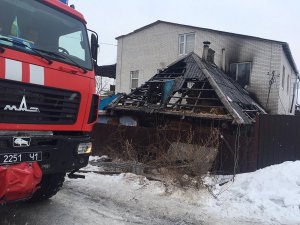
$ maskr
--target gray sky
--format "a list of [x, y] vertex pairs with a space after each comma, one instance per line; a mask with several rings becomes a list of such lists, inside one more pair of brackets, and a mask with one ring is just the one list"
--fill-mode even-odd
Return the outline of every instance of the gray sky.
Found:
[[300, 69], [300, 28], [300, 0], [205, 0], [187, 0], [183, 1], [173, 0], [111, 0], [107, 1], [93, 0], [69, 0], [69, 4], [75, 4], [77, 10], [83, 13], [88, 23], [89, 28], [95, 30], [99, 34], [101, 43], [113, 44], [114, 45], [101, 44], [99, 60], [100, 65], [115, 63], [117, 50], [115, 37], [125, 34], [157, 20], [162, 20], [213, 29], [249, 35], [281, 41], [288, 42], [298, 69]]

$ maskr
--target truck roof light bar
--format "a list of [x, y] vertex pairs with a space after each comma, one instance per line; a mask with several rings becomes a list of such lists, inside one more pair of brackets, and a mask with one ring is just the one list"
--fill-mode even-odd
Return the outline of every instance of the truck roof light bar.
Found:
[[68, 0], [60, 0], [61, 2], [67, 5], [68, 5]]

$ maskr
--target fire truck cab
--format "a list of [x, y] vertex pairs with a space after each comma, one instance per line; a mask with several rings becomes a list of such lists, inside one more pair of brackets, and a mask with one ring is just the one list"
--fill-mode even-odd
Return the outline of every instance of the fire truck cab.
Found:
[[55, 194], [62, 185], [66, 173], [74, 176], [74, 172], [87, 165], [92, 148], [91, 139], [89, 133], [97, 118], [99, 97], [95, 92], [95, 80], [94, 67], [97, 61], [98, 37], [93, 33], [90, 42], [88, 37], [85, 18], [79, 12], [57, 0], [0, 0], [0, 203], [21, 200], [41, 200], [49, 198]]

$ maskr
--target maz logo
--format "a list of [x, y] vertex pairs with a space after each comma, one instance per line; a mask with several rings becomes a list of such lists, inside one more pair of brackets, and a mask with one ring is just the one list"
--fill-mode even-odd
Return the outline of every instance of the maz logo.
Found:
[[20, 104], [19, 108], [16, 107], [18, 106], [12, 105], [13, 106], [7, 105], [5, 106], [4, 110], [14, 111], [18, 111], [33, 112], [40, 112], [39, 108], [35, 107], [33, 107], [27, 108], [27, 106], [25, 97], [24, 95]]

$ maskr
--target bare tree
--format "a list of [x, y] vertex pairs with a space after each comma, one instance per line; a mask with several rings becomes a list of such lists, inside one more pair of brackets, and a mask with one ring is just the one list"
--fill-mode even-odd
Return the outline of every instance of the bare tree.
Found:
[[109, 87], [110, 83], [109, 80], [106, 79], [100, 76], [96, 76], [96, 90], [97, 94], [102, 95], [106, 92], [109, 91]]

